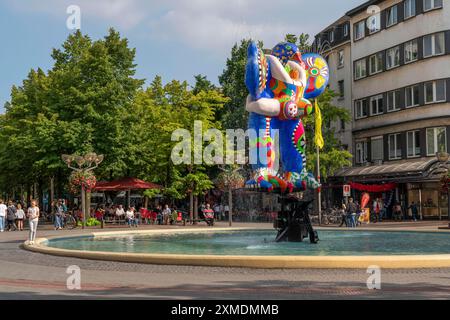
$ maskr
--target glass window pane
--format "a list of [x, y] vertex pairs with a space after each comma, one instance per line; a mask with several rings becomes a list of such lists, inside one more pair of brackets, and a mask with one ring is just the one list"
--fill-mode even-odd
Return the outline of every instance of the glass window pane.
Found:
[[396, 134], [395, 137], [396, 148], [396, 152], [395, 156], [396, 158], [400, 158], [401, 156], [401, 149], [400, 138], [400, 134]]
[[436, 55], [441, 54], [443, 54], [445, 50], [445, 40], [444, 33], [440, 33], [435, 35], [435, 53]]
[[415, 131], [415, 145], [414, 156], [420, 156], [421, 151], [420, 148], [420, 131]]
[[427, 154], [430, 155], [434, 155], [435, 153], [435, 146], [434, 133], [434, 129], [427, 129]]
[[434, 3], [434, 7], [437, 8], [442, 7], [442, 2], [444, 1], [440, 0], [435, 0]]
[[414, 156], [414, 132], [407, 132], [407, 153], [408, 157], [410, 157]]
[[436, 101], [445, 101], [446, 99], [446, 91], [445, 84], [446, 86], [445, 80], [440, 80], [436, 82]]
[[430, 35], [424, 37], [424, 56], [427, 57], [432, 55], [433, 54], [432, 47], [432, 36]]
[[425, 84], [425, 101], [426, 103], [430, 103], [434, 101], [433, 83], [434, 82], [430, 82]]
[[407, 106], [409, 107], [413, 105], [412, 98], [412, 88], [410, 87], [405, 89], [406, 105]]
[[371, 152], [372, 160], [382, 160], [383, 158], [383, 140], [381, 139], [372, 139], [371, 148]]
[[395, 136], [393, 135], [389, 135], [389, 158], [394, 158], [395, 156]]
[[424, 10], [430, 10], [432, 7], [433, 0], [424, 0]]
[[413, 89], [413, 105], [416, 106], [414, 105], [419, 105], [419, 86], [414, 86]]
[[437, 131], [436, 136], [437, 134], [437, 144], [438, 150], [437, 148], [436, 152], [446, 152], [446, 129], [444, 128], [437, 128], [436, 131]]

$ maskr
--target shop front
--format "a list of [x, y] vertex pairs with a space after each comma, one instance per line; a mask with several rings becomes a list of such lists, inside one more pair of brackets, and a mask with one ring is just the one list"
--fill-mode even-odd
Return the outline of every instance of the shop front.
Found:
[[[417, 207], [421, 219], [430, 219], [438, 220], [449, 219], [449, 204], [448, 190], [445, 183], [443, 183], [443, 177], [447, 178], [447, 166], [434, 159], [426, 158], [413, 161], [401, 162], [393, 164], [387, 164], [372, 166], [347, 168], [340, 171], [330, 181], [337, 186], [345, 184], [351, 184], [358, 187], [352, 189], [352, 196], [357, 200], [363, 192], [368, 192], [372, 199], [378, 198], [382, 199], [387, 209], [388, 217], [392, 216], [392, 206], [397, 203], [401, 205], [405, 218], [408, 218], [409, 214], [408, 208], [414, 203]], [[333, 190], [340, 190], [337, 187]]]

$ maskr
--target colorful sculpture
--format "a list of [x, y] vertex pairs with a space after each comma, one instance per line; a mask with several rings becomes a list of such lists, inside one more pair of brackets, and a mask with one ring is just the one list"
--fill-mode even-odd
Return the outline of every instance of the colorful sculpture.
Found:
[[[249, 121], [249, 128], [257, 132], [256, 138], [250, 141], [250, 150], [253, 159], [257, 159], [257, 163], [253, 164], [254, 176], [247, 184], [265, 188], [269, 191], [279, 187], [283, 193], [287, 190], [291, 193], [294, 188], [303, 189], [310, 188], [315, 189], [320, 186], [312, 174], [306, 171], [306, 141], [305, 130], [301, 119], [313, 113], [314, 109], [309, 100], [322, 94], [329, 81], [328, 66], [325, 60], [319, 55], [310, 53], [302, 55], [295, 44], [285, 42], [277, 44], [267, 56], [253, 41], [248, 48], [248, 59], [246, 69], [246, 85], [250, 93], [247, 98], [246, 109], [250, 112]], [[279, 155], [275, 154], [274, 133], [275, 129], [279, 130]], [[281, 171], [274, 167], [276, 156], [281, 160]]]

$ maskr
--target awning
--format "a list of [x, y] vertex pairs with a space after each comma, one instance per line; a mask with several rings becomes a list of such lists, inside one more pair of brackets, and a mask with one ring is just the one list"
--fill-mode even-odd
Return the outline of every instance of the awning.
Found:
[[402, 180], [412, 180], [417, 179], [418, 181], [426, 179], [437, 179], [442, 174], [441, 165], [436, 159], [424, 158], [420, 159], [386, 164], [346, 168], [342, 169], [333, 176], [336, 178], [346, 178], [346, 180], [361, 181], [395, 181], [399, 182]]
[[108, 182], [104, 181], [97, 182], [97, 183], [94, 189], [98, 191], [113, 191], [134, 190], [158, 189], [162, 189], [162, 186], [149, 182], [144, 181], [136, 178], [123, 178], [118, 180]]

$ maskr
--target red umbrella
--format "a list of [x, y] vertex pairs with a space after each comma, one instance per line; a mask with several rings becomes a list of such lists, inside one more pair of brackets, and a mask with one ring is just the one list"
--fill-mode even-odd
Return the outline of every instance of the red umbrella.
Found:
[[104, 181], [97, 182], [97, 183], [94, 189], [98, 191], [121, 191], [125, 190], [156, 189], [162, 189], [162, 186], [149, 182], [144, 181], [136, 178], [123, 178], [118, 180], [108, 182]]

